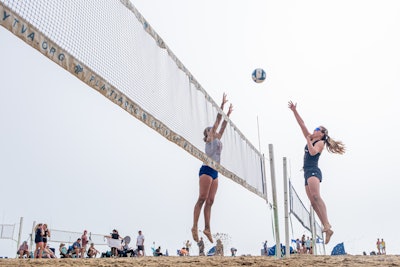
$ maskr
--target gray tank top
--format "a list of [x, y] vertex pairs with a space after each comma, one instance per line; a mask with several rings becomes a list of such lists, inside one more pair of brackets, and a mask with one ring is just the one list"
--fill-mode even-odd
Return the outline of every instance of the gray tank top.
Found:
[[219, 139], [215, 138], [212, 142], [206, 142], [205, 147], [205, 151], [207, 155], [215, 161], [219, 163], [220, 163], [220, 157], [222, 149], [222, 143]]

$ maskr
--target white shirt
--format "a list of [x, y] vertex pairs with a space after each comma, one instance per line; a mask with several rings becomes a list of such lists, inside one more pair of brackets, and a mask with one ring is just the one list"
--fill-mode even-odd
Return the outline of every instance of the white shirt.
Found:
[[143, 246], [144, 244], [144, 237], [145, 239], [144, 235], [139, 235], [137, 238], [137, 245], [139, 246]]

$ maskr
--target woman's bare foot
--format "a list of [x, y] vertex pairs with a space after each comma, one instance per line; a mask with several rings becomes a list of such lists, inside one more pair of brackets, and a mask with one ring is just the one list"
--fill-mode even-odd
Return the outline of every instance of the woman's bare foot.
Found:
[[197, 242], [199, 241], [198, 232], [198, 228], [196, 227], [192, 227], [191, 231], [192, 233], [193, 240]]
[[328, 229], [325, 233], [325, 244], [328, 244], [330, 240], [330, 239], [334, 232], [330, 229]]
[[209, 229], [204, 229], [203, 232], [211, 243], [213, 243], [213, 240], [212, 235]]

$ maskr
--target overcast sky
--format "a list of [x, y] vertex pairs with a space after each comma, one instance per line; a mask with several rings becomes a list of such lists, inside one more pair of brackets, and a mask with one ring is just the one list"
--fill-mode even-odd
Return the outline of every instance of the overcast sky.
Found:
[[[322, 124], [328, 129], [331, 137], [343, 141], [347, 147], [347, 153], [342, 156], [323, 152], [320, 161], [323, 177], [321, 193], [326, 203], [330, 220], [335, 232], [327, 249], [328, 254], [336, 243], [344, 242], [347, 253], [357, 254], [374, 250], [376, 238], [385, 238], [388, 254], [398, 254], [400, 250], [400, 234], [396, 229], [400, 222], [396, 202], [400, 184], [397, 134], [400, 130], [398, 101], [400, 82], [400, 38], [398, 32], [400, 25], [400, 3], [396, 1], [359, 0], [349, 1], [234, 1], [132, 0], [132, 2], [204, 88], [219, 104], [222, 93], [226, 92], [235, 109], [230, 118], [254, 145], [258, 146], [257, 117], [259, 122], [261, 151], [268, 156], [268, 144], [273, 144], [275, 153], [281, 240], [284, 241], [282, 159], [287, 156], [292, 183], [303, 200], [308, 206], [301, 169], [305, 140], [287, 104], [288, 99], [298, 103], [298, 110], [310, 130]], [[33, 221], [49, 223], [50, 228], [106, 234], [116, 227], [122, 235], [136, 238], [138, 230], [143, 230], [148, 247], [154, 241], [172, 254], [191, 236], [192, 213], [198, 192], [198, 172], [201, 162], [159, 135], [1, 27], [0, 32], [1, 83], [0, 92], [0, 176], [2, 183], [0, 190], [0, 224], [15, 224], [24, 216], [22, 240], [27, 240]], [[238, 248], [238, 254], [258, 255], [264, 239], [273, 244], [272, 213], [263, 199], [221, 176], [211, 222], [213, 232], [227, 233], [231, 238], [228, 245]], [[0, 256], [14, 257], [15, 242], [0, 239]], [[253, 83], [250, 72], [259, 67], [266, 69], [268, 79], [262, 84]], [[294, 217], [291, 239], [310, 234], [301, 228]], [[268, 179], [269, 194], [272, 185]], [[176, 162], [184, 167], [176, 168]]]

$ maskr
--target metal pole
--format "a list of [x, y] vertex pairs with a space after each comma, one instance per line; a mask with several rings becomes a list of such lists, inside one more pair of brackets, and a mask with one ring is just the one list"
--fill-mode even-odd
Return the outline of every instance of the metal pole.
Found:
[[315, 219], [315, 215], [314, 210], [311, 204], [310, 207], [310, 218], [311, 222], [310, 224], [311, 228], [312, 242], [313, 249], [312, 251], [316, 256], [316, 234]]
[[271, 181], [272, 187], [273, 203], [275, 231], [276, 247], [275, 252], [276, 257], [281, 258], [281, 247], [279, 233], [279, 228], [278, 211], [277, 206], [278, 208], [276, 189], [275, 169], [274, 164], [274, 160], [273, 145], [269, 143], [269, 153], [270, 161]]
[[30, 235], [30, 252], [31, 256], [30, 254], [31, 258], [33, 256], [34, 259], [35, 257], [36, 250], [34, 254], [33, 249], [33, 241], [35, 237], [35, 231], [36, 221], [33, 221], [32, 230], [31, 234]]
[[17, 250], [18, 250], [20, 246], [21, 236], [23, 224], [23, 217], [20, 217], [20, 223], [18, 235], [17, 244]]
[[285, 226], [285, 248], [286, 246], [285, 252], [285, 256], [288, 257], [290, 256], [290, 252], [289, 233], [289, 221], [288, 202], [288, 192], [287, 187], [288, 189], [287, 176], [287, 160], [285, 156], [283, 159], [283, 169], [284, 189], [284, 198]]

